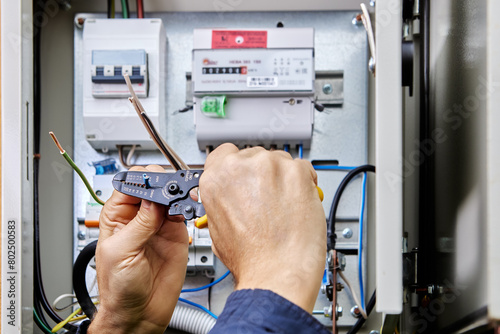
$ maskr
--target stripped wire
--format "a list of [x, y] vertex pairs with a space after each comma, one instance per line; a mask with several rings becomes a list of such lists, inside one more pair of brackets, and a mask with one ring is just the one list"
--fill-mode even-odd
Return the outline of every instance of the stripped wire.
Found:
[[87, 179], [83, 173], [80, 169], [74, 162], [64, 149], [62, 147], [56, 137], [54, 133], [51, 131], [49, 133], [56, 145], [67, 162], [80, 177], [93, 199], [98, 203], [102, 205], [104, 205], [104, 203], [95, 193]]
[[177, 155], [159, 134], [150, 118], [148, 117], [144, 108], [136, 95], [129, 77], [128, 74], [124, 74], [124, 78], [132, 97], [129, 98], [130, 103], [131, 102], [140, 118], [144, 126], [150, 135], [152, 139], [160, 151], [165, 157], [169, 162], [175, 170], [188, 170], [189, 166]]

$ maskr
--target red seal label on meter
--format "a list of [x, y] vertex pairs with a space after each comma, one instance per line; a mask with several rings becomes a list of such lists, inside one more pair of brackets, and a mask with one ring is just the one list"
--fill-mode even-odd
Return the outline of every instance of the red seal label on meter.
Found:
[[228, 31], [212, 30], [212, 49], [224, 49], [247, 48], [267, 48], [267, 31]]

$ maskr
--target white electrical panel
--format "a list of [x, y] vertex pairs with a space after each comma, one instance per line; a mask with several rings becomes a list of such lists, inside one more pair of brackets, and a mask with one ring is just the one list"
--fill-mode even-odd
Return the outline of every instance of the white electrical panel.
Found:
[[155, 147], [147, 132], [141, 125], [137, 115], [127, 98], [130, 96], [123, 75], [128, 74], [135, 90], [149, 116], [158, 127], [159, 109], [164, 107], [165, 93], [165, 71], [166, 35], [161, 19], [86, 19], [83, 30], [83, 116], [86, 140], [95, 148], [103, 151], [114, 150], [117, 145], [138, 145], [144, 149], [154, 149]]
[[300, 145], [306, 148], [310, 146], [313, 125], [314, 69], [314, 30], [310, 28], [277, 29], [266, 29], [238, 30], [232, 29], [194, 29], [193, 67], [192, 80], [196, 132], [199, 148], [204, 150], [206, 146], [217, 146], [225, 142], [232, 142], [240, 146], [251, 145], [274, 145], [278, 147]]

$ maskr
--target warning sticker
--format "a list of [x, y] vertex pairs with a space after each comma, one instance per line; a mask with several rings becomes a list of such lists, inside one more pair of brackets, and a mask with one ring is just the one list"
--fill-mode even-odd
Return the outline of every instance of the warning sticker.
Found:
[[224, 49], [247, 48], [267, 48], [267, 31], [226, 31], [212, 30], [212, 49]]

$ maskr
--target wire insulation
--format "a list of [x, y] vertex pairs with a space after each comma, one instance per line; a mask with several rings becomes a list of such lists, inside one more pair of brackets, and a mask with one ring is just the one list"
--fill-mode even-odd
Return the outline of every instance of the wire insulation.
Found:
[[210, 315], [215, 319], [218, 319], [217, 315], [216, 315], [209, 310], [205, 307], [201, 305], [191, 301], [179, 297], [178, 299], [179, 301], [187, 304], [198, 308], [204, 311]]
[[361, 301], [360, 308], [364, 310], [366, 306], [365, 303], [364, 291], [363, 274], [362, 258], [363, 242], [364, 220], [364, 216], [366, 197], [366, 185], [367, 177], [366, 172], [363, 175], [362, 187], [361, 204], [359, 219], [359, 226], [358, 249], [358, 278], [359, 282], [360, 294]]
[[341, 196], [344, 191], [347, 187], [351, 180], [355, 178], [359, 174], [365, 172], [375, 172], [375, 167], [372, 165], [363, 165], [351, 170], [344, 178], [341, 182], [335, 194], [328, 219], [329, 231], [329, 238], [328, 249], [335, 249], [336, 240], [335, 227], [336, 215]]
[[121, 0], [122, 8], [122, 12], [123, 18], [129, 19], [128, 18], [130, 17], [129, 10], [128, 0]]
[[65, 319], [53, 327], [51, 331], [52, 333], [56, 333], [58, 331], [63, 328], [64, 325], [68, 323], [71, 319], [79, 313], [81, 312], [81, 308], [79, 308], [72, 313]]
[[343, 280], [346, 284], [351, 292], [352, 295], [355, 302], [359, 307], [361, 315], [366, 319], [367, 319], [367, 315], [364, 310], [365, 309], [360, 306], [361, 305], [360, 300], [357, 295], [350, 282], [340, 269], [338, 271], [339, 275]]
[[83, 173], [80, 169], [74, 162], [61, 145], [53, 132], [49, 132], [49, 133], [58, 148], [59, 148], [60, 152], [68, 163], [73, 169], [80, 177], [81, 181], [82, 180], [93, 199], [99, 204], [104, 205], [104, 202], [96, 195], [89, 182]]
[[[363, 325], [366, 321], [366, 319], [362, 317], [360, 317], [347, 333], [348, 334], [353, 334], [358, 333], [359, 330]], [[369, 316], [375, 305], [376, 301], [376, 290], [375, 290], [372, 295], [367, 305], [366, 312], [368, 316]]]
[[141, 19], [144, 18], [144, 10], [143, 1], [141, 0], [137, 0], [137, 17]]
[[73, 271], [73, 286], [75, 293], [77, 299], [83, 311], [87, 316], [91, 321], [97, 311], [97, 309], [89, 294], [86, 284], [86, 274], [87, 268], [89, 263], [95, 255], [97, 243], [97, 239], [84, 247], [78, 256], [74, 264]]
[[44, 324], [40, 318], [40, 317], [35, 309], [33, 309], [34, 318], [35, 322], [40, 329], [45, 333], [48, 334], [52, 334], [52, 331]]
[[219, 278], [216, 280], [206, 285], [196, 288], [185, 289], [181, 290], [181, 293], [194, 292], [199, 291], [210, 288], [211, 287], [217, 284], [226, 278], [230, 273], [229, 269], [228, 271]]

